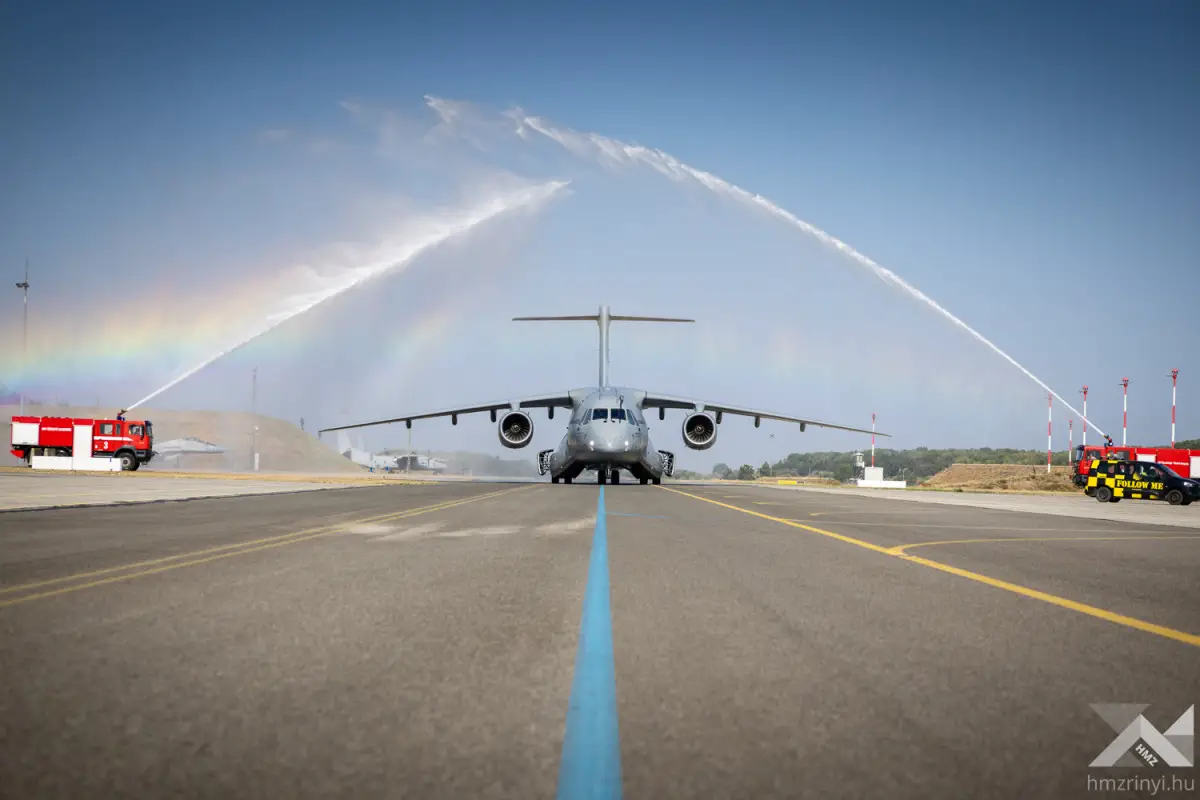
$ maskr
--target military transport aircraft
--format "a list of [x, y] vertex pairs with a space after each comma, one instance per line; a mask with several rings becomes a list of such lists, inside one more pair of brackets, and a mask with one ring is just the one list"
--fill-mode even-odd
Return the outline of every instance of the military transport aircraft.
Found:
[[643, 484], [660, 484], [663, 476], [673, 476], [675, 455], [652, 446], [644, 410], [657, 408], [660, 421], [668, 408], [687, 411], [682, 430], [685, 446], [695, 450], [708, 450], [716, 440], [717, 428], [726, 414], [752, 417], [757, 428], [763, 419], [798, 423], [802, 432], [810, 425], [862, 433], [870, 430], [721, 404], [703, 402], [626, 388], [608, 386], [609, 325], [611, 321], [695, 322], [689, 319], [612, 315], [607, 305], [600, 307], [597, 315], [516, 317], [513, 321], [591, 321], [599, 324], [599, 386], [514, 400], [493, 402], [323, 429], [319, 433], [402, 422], [410, 429], [414, 420], [449, 416], [455, 426], [460, 415], [487, 412], [497, 424], [501, 444], [516, 450], [532, 442], [534, 424], [526, 409], [545, 408], [551, 420], [557, 407], [571, 411], [566, 433], [556, 449], [539, 452], [537, 460], [540, 474], [550, 473], [551, 483], [570, 483], [585, 470], [596, 470], [598, 484], [619, 483], [620, 470], [627, 470]]

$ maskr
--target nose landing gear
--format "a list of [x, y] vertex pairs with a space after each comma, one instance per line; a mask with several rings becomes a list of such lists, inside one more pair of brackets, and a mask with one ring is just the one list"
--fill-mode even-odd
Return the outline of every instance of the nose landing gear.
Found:
[[602, 486], [607, 482], [613, 484], [620, 484], [620, 471], [616, 469], [599, 468], [597, 471], [597, 483]]

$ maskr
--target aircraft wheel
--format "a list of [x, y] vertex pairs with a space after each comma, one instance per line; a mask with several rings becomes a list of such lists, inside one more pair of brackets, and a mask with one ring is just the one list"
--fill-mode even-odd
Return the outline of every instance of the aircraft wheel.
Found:
[[605, 470], [599, 469], [597, 472], [597, 483], [600, 485], [604, 485], [606, 482], [606, 478], [607, 476]]
[[563, 479], [563, 483], [567, 484], [571, 484], [573, 479], [569, 477], [564, 477]]
[[652, 481], [654, 485], [660, 485], [661, 483], [661, 479], [660, 477], [656, 477], [652, 479]]
[[646, 485], [650, 479], [643, 477], [641, 478], [640, 479], [640, 484], [642, 485]]
[[609, 483], [614, 484], [620, 484], [620, 470], [613, 469], [610, 473]]
[[553, 477], [552, 475], [551, 479], [551, 483], [554, 484], [558, 484], [559, 482], [559, 478], [557, 477]]

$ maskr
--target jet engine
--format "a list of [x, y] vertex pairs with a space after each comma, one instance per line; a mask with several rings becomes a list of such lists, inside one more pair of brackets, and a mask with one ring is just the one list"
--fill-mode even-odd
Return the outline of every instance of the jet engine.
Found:
[[499, 439], [505, 447], [513, 449], [523, 448], [531, 442], [533, 433], [533, 422], [530, 416], [522, 411], [510, 411], [502, 416], [498, 424]]
[[692, 413], [686, 417], [683, 423], [683, 438], [686, 446], [695, 450], [705, 450], [711, 447], [715, 442], [717, 433], [715, 420], [705, 413]]

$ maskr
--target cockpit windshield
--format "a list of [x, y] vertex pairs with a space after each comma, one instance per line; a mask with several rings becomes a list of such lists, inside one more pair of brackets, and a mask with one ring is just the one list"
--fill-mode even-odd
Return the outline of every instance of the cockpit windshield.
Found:
[[623, 422], [627, 421], [632, 424], [638, 424], [637, 419], [632, 410], [628, 410], [624, 408], [596, 408], [592, 410], [591, 417], [591, 421], [606, 421]]

